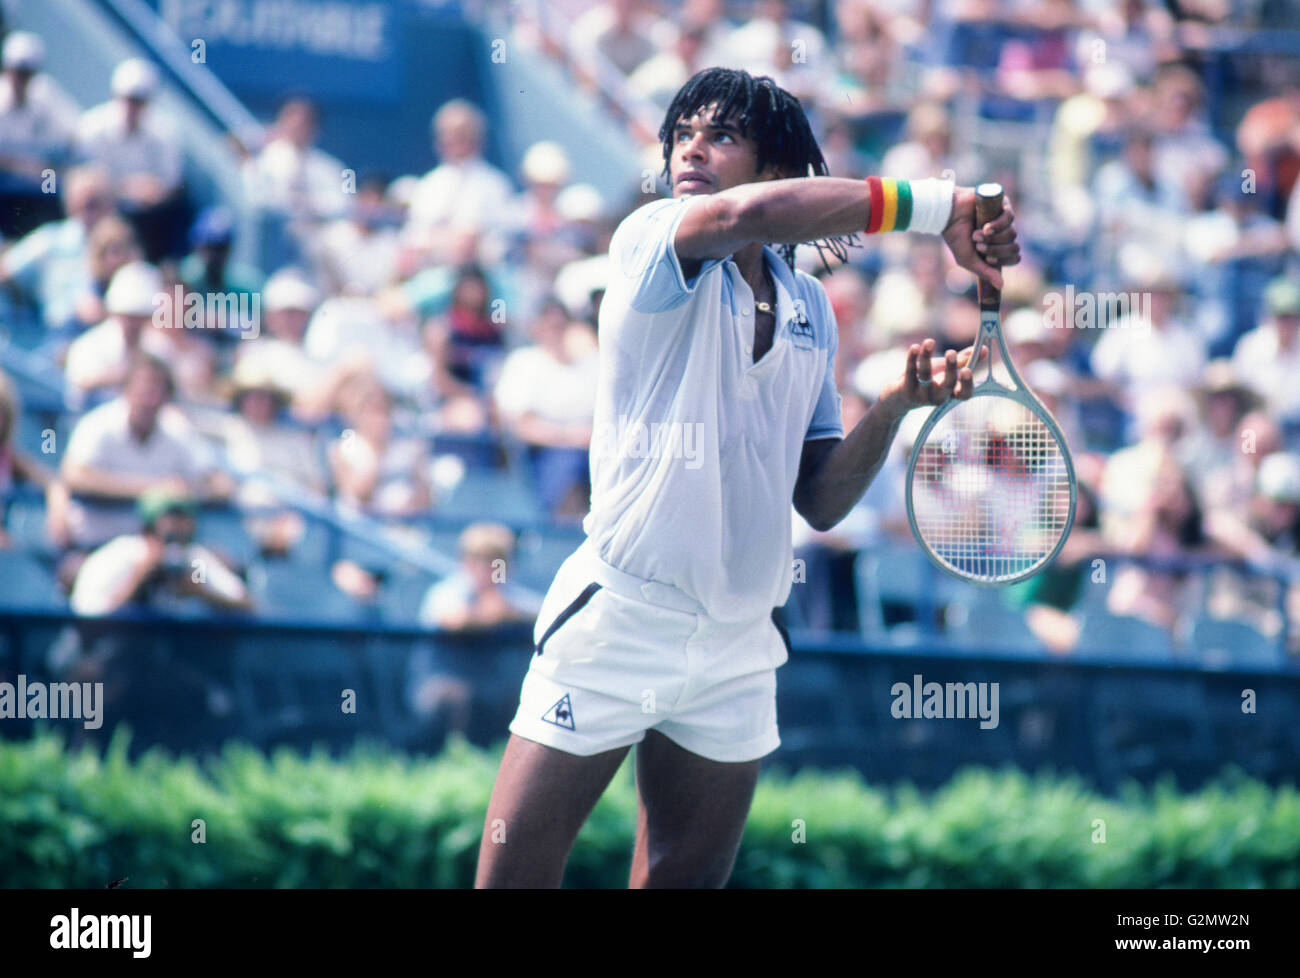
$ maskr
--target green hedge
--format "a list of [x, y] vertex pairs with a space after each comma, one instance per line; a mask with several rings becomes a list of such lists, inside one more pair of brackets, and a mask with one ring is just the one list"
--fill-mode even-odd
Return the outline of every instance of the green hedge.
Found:
[[[471, 884], [481, 828], [499, 755], [455, 743], [436, 759], [414, 759], [374, 745], [360, 745], [343, 759], [281, 751], [269, 757], [252, 748], [232, 745], [205, 764], [152, 751], [128, 761], [128, 736], [119, 732], [102, 757], [92, 751], [68, 752], [58, 734], [43, 732], [29, 742], [0, 741], [0, 887], [99, 887], [125, 876], [130, 887], [462, 887]], [[1154, 887], [1300, 887], [1300, 795], [1293, 786], [1275, 789], [1233, 773], [1194, 795], [1180, 794], [1165, 784], [1149, 791], [1131, 787], [1116, 799], [1099, 796], [1076, 779], [971, 769], [934, 793], [869, 788], [854, 773], [767, 774], [760, 783], [731, 885], [750, 887]], [[587, 824], [570, 861], [566, 886], [623, 886], [628, 871], [635, 807], [630, 765], [625, 766]], [[206, 843], [190, 841], [195, 818], [205, 820]], [[1093, 841], [1098, 818], [1104, 821], [1105, 842]]]

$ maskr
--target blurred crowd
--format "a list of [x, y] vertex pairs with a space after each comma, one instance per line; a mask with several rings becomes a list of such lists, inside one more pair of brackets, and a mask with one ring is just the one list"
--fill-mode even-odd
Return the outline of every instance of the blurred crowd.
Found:
[[[115, 68], [103, 104], [81, 110], [47, 74], [42, 39], [15, 30], [4, 39], [0, 83], [0, 269], [7, 320], [36, 323], [35, 354], [59, 368], [69, 428], [55, 469], [22, 438], [16, 386], [0, 376], [0, 493], [24, 481], [45, 493], [48, 537], [74, 608], [93, 615], [140, 599], [165, 567], [214, 607], [253, 607], [238, 567], [194, 540], [193, 505], [216, 500], [241, 507], [262, 555], [291, 556], [305, 534], [299, 501], [320, 500], [409, 544], [464, 474], [464, 458], [441, 451], [449, 440], [485, 446], [486, 458], [524, 478], [547, 518], [573, 527], [587, 510], [599, 309], [609, 237], [621, 218], [647, 198], [635, 173], [622, 200], [601, 196], [560, 144], [535, 143], [508, 174], [483, 158], [491, 119], [465, 100], [441, 105], [429, 124], [437, 165], [424, 174], [355, 174], [318, 145], [318, 107], [302, 96], [285, 100], [260, 146], [243, 147], [242, 202], [196, 202], [186, 188], [182, 145], [156, 97], [165, 82], [150, 63], [131, 59]], [[833, 175], [1002, 181], [1017, 209], [1025, 260], [1007, 274], [1003, 321], [1018, 369], [1060, 420], [1081, 480], [1075, 530], [1056, 566], [1013, 593], [1031, 628], [1052, 650], [1069, 651], [1100, 558], [1108, 612], [1140, 619], [1177, 637], [1202, 615], [1235, 618], [1276, 637], [1286, 599], [1278, 582], [1300, 565], [1300, 361], [1300, 54], [1254, 58], [1227, 87], [1206, 88], [1218, 31], [1262, 28], [1281, 6], [1264, 0], [847, 0], [826, 4], [572, 0], [516, 18], [517, 39], [561, 58], [580, 83], [627, 108], [627, 131], [654, 173], [663, 165], [654, 133], [634, 124], [638, 104], [662, 108], [694, 70], [721, 63], [772, 76], [804, 100]], [[836, 371], [848, 430], [902, 367], [907, 344], [929, 336], [960, 349], [977, 331], [973, 284], [936, 239], [892, 235], [864, 241], [831, 270], [808, 248], [803, 267], [822, 277], [840, 325]], [[906, 457], [923, 417], [914, 411], [887, 465], [855, 512], [827, 534], [796, 521], [796, 552], [809, 574], [792, 596], [807, 628], [857, 628], [854, 555], [911, 544], [901, 493]], [[491, 525], [464, 541], [465, 570], [422, 603], [421, 620], [454, 628], [526, 616], [528, 601], [483, 570], [511, 544]], [[343, 558], [330, 571], [333, 586], [362, 599], [376, 590], [374, 568]], [[240, 264], [235, 203], [256, 209], [262, 268]], [[418, 697], [457, 702], [462, 690], [424, 683]]]

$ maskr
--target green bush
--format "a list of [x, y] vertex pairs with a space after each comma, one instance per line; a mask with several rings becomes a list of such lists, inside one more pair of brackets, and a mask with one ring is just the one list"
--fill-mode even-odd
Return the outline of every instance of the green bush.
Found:
[[[125, 876], [130, 887], [458, 887], [471, 885], [482, 826], [499, 755], [456, 743], [435, 759], [414, 759], [375, 745], [356, 746], [343, 760], [282, 750], [271, 755], [235, 744], [204, 764], [152, 750], [129, 761], [128, 735], [119, 731], [103, 754], [67, 751], [60, 735], [43, 731], [29, 742], [0, 741], [0, 885], [7, 887], [100, 887]], [[1115, 799], [1095, 794], [1075, 778], [969, 769], [935, 792], [869, 787], [853, 773], [767, 774], [759, 785], [731, 885], [745, 887], [1300, 887], [1300, 794], [1291, 786], [1274, 789], [1233, 772], [1196, 794], [1180, 794], [1168, 783], [1146, 790], [1131, 786]], [[625, 765], [584, 829], [569, 863], [567, 886], [623, 886], [627, 877], [636, 815], [631, 765]], [[195, 819], [202, 819], [207, 841], [193, 842]]]

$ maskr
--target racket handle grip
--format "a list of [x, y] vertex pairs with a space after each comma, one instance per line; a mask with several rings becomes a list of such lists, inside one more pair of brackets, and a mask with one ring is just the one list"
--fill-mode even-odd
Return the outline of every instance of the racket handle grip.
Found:
[[[1003, 210], [1004, 189], [1000, 183], [984, 183], [977, 186], [975, 192], [975, 228], [980, 229], [985, 224], [997, 218]], [[998, 311], [1000, 307], [1000, 291], [982, 278], [977, 278], [977, 290], [979, 309], [986, 311]], [[986, 259], [989, 264], [997, 264], [991, 259]]]

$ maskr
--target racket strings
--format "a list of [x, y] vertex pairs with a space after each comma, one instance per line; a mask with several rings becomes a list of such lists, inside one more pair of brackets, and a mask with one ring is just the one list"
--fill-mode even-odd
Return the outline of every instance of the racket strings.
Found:
[[918, 534], [937, 560], [964, 576], [991, 582], [1024, 576], [1050, 557], [1067, 528], [1070, 510], [1070, 479], [1064, 451], [1053, 429], [1033, 409], [1008, 398], [988, 396], [961, 403], [944, 415], [930, 432], [920, 452], [912, 477], [912, 503]]

